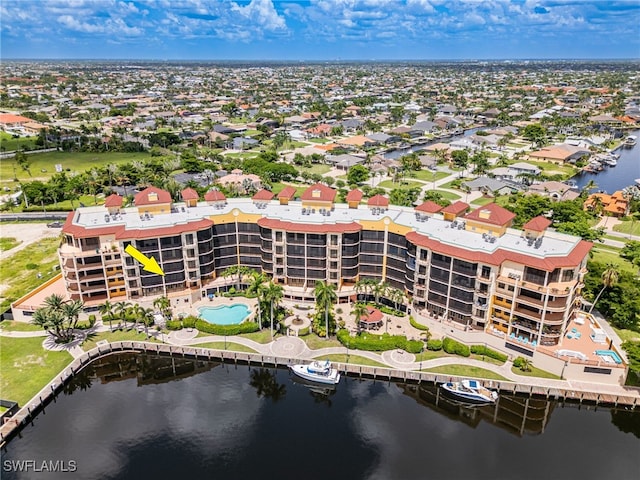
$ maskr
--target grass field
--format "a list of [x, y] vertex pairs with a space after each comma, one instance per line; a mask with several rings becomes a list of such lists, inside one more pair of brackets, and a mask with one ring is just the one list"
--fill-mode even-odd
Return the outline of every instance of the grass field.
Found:
[[556, 375], [533, 366], [530, 366], [530, 371], [524, 372], [520, 368], [514, 367], [511, 369], [513, 373], [519, 375], [523, 376], [544, 378], [555, 379], [561, 379], [561, 377]]
[[[612, 227], [614, 231], [633, 235], [640, 236], [640, 221], [636, 221], [632, 222], [630, 221], [626, 221]], [[618, 239], [622, 241], [624, 239]]]
[[42, 328], [33, 324], [24, 322], [4, 320], [5, 321], [0, 322], [0, 329], [3, 331], [42, 331]]
[[13, 237], [0, 237], [0, 251], [6, 251], [11, 249], [22, 243]]
[[400, 182], [394, 182], [391, 180], [386, 180], [379, 183], [378, 187], [390, 189], [406, 189], [417, 188], [421, 188], [425, 185], [423, 183], [410, 180], [404, 180]]
[[[412, 172], [406, 176], [410, 178], [414, 178], [425, 181], [430, 182], [434, 182], [434, 172], [427, 170], [420, 170], [422, 171]], [[451, 175], [451, 173], [436, 171], [435, 174], [435, 181], [437, 181], [447, 177]]]
[[574, 175], [578, 172], [578, 169], [572, 166], [568, 165], [558, 165], [550, 162], [540, 161], [527, 160], [525, 162], [539, 167], [543, 172], [547, 174], [560, 173], [564, 175], [568, 178]]
[[342, 345], [338, 340], [331, 338], [327, 339], [319, 337], [316, 334], [312, 333], [302, 337], [300, 337], [307, 345], [311, 350], [316, 350], [324, 348], [335, 347], [341, 347]]
[[315, 358], [315, 360], [328, 360], [332, 362], [355, 364], [368, 366], [383, 367], [390, 368], [389, 366], [371, 359], [357, 355], [335, 354], [334, 354], [320, 356]]
[[243, 337], [261, 344], [266, 344], [271, 342], [272, 340], [270, 329], [264, 328], [261, 330], [256, 332], [248, 333], [239, 336]]
[[3, 399], [16, 401], [23, 406], [74, 359], [67, 351], [47, 351], [42, 348], [43, 337], [25, 338], [14, 338], [0, 337], [0, 369], [2, 373], [0, 380], [0, 389]]
[[309, 142], [318, 144], [322, 144], [331, 143], [332, 141], [331, 139], [325, 138], [311, 138], [307, 141]]
[[615, 252], [598, 248], [593, 248], [591, 254], [592, 252], [592, 256], [590, 260], [605, 264], [614, 263], [612, 264], [617, 264], [620, 270], [625, 271], [632, 273], [637, 273], [637, 268], [632, 263], [622, 258]]
[[[53, 270], [54, 265], [58, 265], [57, 250], [60, 240], [56, 238], [45, 238], [40, 241], [31, 245], [3, 260], [0, 270], [0, 284], [7, 284], [8, 288], [2, 293], [2, 300], [0, 304], [0, 309], [6, 309], [11, 303], [59, 273]], [[38, 272], [42, 274], [41, 278], [36, 277]]]
[[147, 338], [147, 336], [144, 332], [140, 333], [134, 330], [117, 330], [113, 332], [101, 332], [89, 335], [85, 341], [83, 342], [81, 346], [83, 350], [88, 351], [97, 346], [97, 342], [104, 340], [111, 342], [124, 341], [134, 341], [159, 343], [153, 338]]
[[491, 197], [487, 197], [483, 196], [484, 197], [479, 197], [478, 199], [471, 201], [471, 205], [480, 206], [486, 205], [495, 201], [495, 198]]
[[627, 341], [640, 342], [640, 332], [632, 330], [626, 329], [620, 329], [612, 326], [613, 329], [618, 335], [623, 342]]
[[299, 167], [300, 172], [306, 172], [310, 174], [318, 174], [323, 175], [330, 171], [331, 170], [331, 166], [330, 165], [322, 164], [314, 164], [310, 167]]
[[447, 365], [423, 370], [422, 371], [441, 374], [452, 375], [463, 377], [469, 377], [496, 380], [504, 380], [508, 381], [508, 379], [492, 371], [474, 366], [462, 365]]
[[454, 193], [442, 190], [437, 189], [435, 190], [430, 190], [441, 194], [443, 198], [451, 201], [454, 202], [461, 199], [462, 198], [461, 196]]
[[17, 165], [15, 158], [3, 159], [0, 163], [0, 186], [14, 186], [14, 166], [16, 175], [20, 181], [42, 180], [46, 181], [56, 172], [55, 165], [60, 163], [63, 169], [80, 173], [95, 167], [103, 167], [112, 163], [117, 164], [129, 162], [135, 160], [142, 160], [150, 158], [150, 154], [146, 152], [127, 153], [113, 152], [102, 153], [80, 152], [49, 152], [29, 155], [31, 176]]
[[225, 350], [241, 352], [250, 353], [258, 353], [257, 351], [251, 348], [241, 344], [230, 342], [212, 342], [200, 344], [193, 344], [194, 347], [215, 349], [218, 350]]
[[4, 131], [0, 131], [0, 149], [7, 152], [25, 149], [25, 150], [29, 150], [39, 148], [43, 148], [36, 145], [36, 141], [37, 137], [34, 136], [30, 137], [23, 137], [15, 138], [10, 134]]

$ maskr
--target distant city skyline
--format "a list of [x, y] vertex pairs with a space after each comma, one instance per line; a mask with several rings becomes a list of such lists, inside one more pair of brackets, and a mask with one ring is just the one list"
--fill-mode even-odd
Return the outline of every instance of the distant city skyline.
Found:
[[217, 0], [3, 0], [0, 9], [1, 23], [1, 59], [139, 59], [162, 60], [302, 60], [316, 61], [365, 60], [566, 59], [636, 59], [640, 57], [640, 1], [558, 0], [494, 0], [488, 1], [436, 0], [317, 0], [295, 1], [263, 0], [239, 1]]

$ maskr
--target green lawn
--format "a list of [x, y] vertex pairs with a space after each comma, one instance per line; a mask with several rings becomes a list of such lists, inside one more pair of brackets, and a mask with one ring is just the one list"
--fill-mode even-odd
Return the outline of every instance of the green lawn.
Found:
[[42, 331], [42, 328], [33, 324], [19, 321], [12, 321], [6, 320], [1, 322], [0, 323], [0, 329], [3, 331]]
[[487, 197], [483, 196], [484, 197], [477, 198], [477, 199], [470, 202], [471, 205], [480, 206], [486, 205], [495, 201], [495, 198], [491, 197]]
[[325, 138], [311, 138], [307, 141], [309, 142], [318, 144], [322, 144], [331, 143], [332, 141], [331, 139]]
[[[262, 344], [266, 344], [271, 342], [272, 340], [270, 329], [264, 327], [262, 330], [255, 332], [242, 334], [238, 336], [240, 336], [256, 342]], [[274, 336], [275, 338], [275, 333]]]
[[441, 185], [439, 188], [448, 189], [453, 189], [457, 190], [460, 189], [454, 185], [460, 181], [461, 183], [472, 179], [465, 177], [461, 177], [463, 178], [457, 178]]
[[442, 195], [443, 198], [451, 201], [454, 202], [461, 199], [462, 198], [461, 196], [454, 193], [442, 190], [436, 189], [437, 190], [432, 190]]
[[561, 377], [556, 375], [533, 366], [531, 366], [529, 371], [525, 372], [520, 369], [516, 367], [512, 367], [512, 372], [518, 375], [524, 376], [545, 378], [554, 379], [561, 379]]
[[14, 338], [0, 337], [0, 370], [2, 374], [0, 378], [0, 389], [3, 399], [17, 401], [21, 406], [25, 404], [35, 395], [51, 380], [73, 361], [72, 355], [65, 351], [47, 351], [42, 348], [43, 337], [27, 338]]
[[271, 185], [272, 187], [272, 192], [276, 195], [286, 187], [288, 186], [292, 186], [296, 187], [296, 197], [300, 197], [304, 191], [308, 188], [308, 185], [300, 186], [296, 184], [292, 185], [290, 184], [286, 184], [278, 182], [276, 182]]
[[[613, 229], [614, 231], [623, 233], [628, 234], [640, 236], [640, 222], [638, 221], [630, 222], [632, 221], [624, 221], [619, 224], [614, 226]], [[618, 240], [624, 240], [619, 238], [618, 238]]]
[[612, 264], [617, 264], [619, 269], [623, 271], [627, 271], [631, 273], [636, 273], [638, 269], [630, 262], [625, 259], [621, 258], [616, 252], [602, 249], [598, 248], [594, 248], [591, 252], [592, 253], [591, 260], [597, 262], [605, 264], [614, 263]]
[[36, 145], [36, 141], [37, 137], [24, 137], [14, 138], [13, 135], [3, 131], [0, 131], [0, 149], [7, 152], [12, 151], [25, 149], [26, 150], [30, 150], [38, 148], [43, 148]]
[[[100, 197], [100, 196], [95, 197], [92, 195], [81, 195], [78, 199], [73, 201], [73, 203], [69, 200], [61, 201], [56, 204], [49, 204], [44, 206], [44, 209], [37, 204], [32, 204], [30, 201], [30, 207], [40, 207], [37, 211], [48, 211], [52, 212], [65, 211], [71, 211], [79, 207], [81, 203], [86, 206], [100, 205], [104, 203], [104, 196]], [[11, 211], [23, 211], [23, 206], [18, 206]]]
[[612, 326], [613, 329], [618, 335], [623, 342], [627, 341], [640, 342], [640, 332], [632, 330], [626, 329], [620, 329]]
[[322, 338], [313, 333], [302, 337], [299, 337], [304, 341], [311, 350], [316, 350], [324, 348], [333, 347], [338, 347], [343, 346], [339, 341], [334, 338], [325, 339], [323, 336]]
[[550, 162], [540, 161], [526, 160], [525, 162], [539, 167], [543, 172], [548, 174], [553, 173], [561, 173], [569, 178], [577, 173], [578, 169], [570, 165], [560, 165]]
[[[7, 259], [3, 260], [0, 270], [0, 282], [10, 285], [2, 294], [3, 299], [0, 305], [0, 309], [5, 309], [14, 301], [21, 297], [57, 274], [52, 268], [58, 265], [57, 249], [60, 241], [58, 238], [45, 238], [33, 244], [14, 254]], [[37, 277], [38, 272], [42, 274], [41, 278]]]
[[422, 183], [410, 180], [404, 180], [400, 182], [394, 182], [391, 180], [386, 180], [379, 183], [378, 187], [390, 189], [402, 189], [421, 188], [425, 185]]
[[13, 237], [0, 237], [0, 252], [9, 250], [15, 247], [21, 243], [20, 241]]
[[258, 353], [257, 351], [251, 348], [241, 344], [230, 342], [212, 342], [208, 342], [201, 344], [193, 345], [194, 347], [203, 348], [207, 348], [219, 350], [227, 350], [240, 352], [253, 353]]
[[[427, 170], [420, 170], [422, 171], [412, 172], [406, 176], [412, 178], [416, 178], [423, 181], [432, 182], [434, 181], [434, 172]], [[435, 182], [449, 176], [453, 174], [445, 172], [439, 171], [435, 171]]]
[[310, 167], [299, 167], [300, 172], [306, 172], [310, 174], [318, 174], [323, 175], [330, 171], [331, 170], [331, 166], [330, 165], [322, 164], [312, 164], [312, 166]]
[[384, 364], [368, 358], [356, 355], [336, 354], [329, 355], [325, 355], [314, 358], [317, 360], [329, 360], [333, 362], [356, 364], [360, 365], [380, 367], [384, 367], [389, 368], [389, 366]]
[[86, 152], [49, 152], [29, 155], [31, 177], [18, 166], [14, 158], [4, 159], [0, 163], [0, 186], [14, 186], [14, 165], [17, 176], [20, 181], [31, 181], [36, 179], [46, 181], [56, 172], [55, 165], [60, 163], [63, 168], [73, 172], [83, 172], [94, 167], [102, 167], [112, 163], [118, 164], [138, 160], [144, 160], [150, 158], [150, 154], [146, 152], [125, 153], [117, 152], [98, 153]]
[[134, 330], [117, 330], [113, 332], [101, 332], [89, 335], [87, 339], [82, 343], [81, 347], [86, 351], [90, 350], [96, 347], [98, 341], [106, 340], [111, 343], [121, 341], [134, 341], [159, 343], [153, 338], [148, 338], [144, 332], [140, 333]]
[[473, 366], [465, 365], [446, 365], [442, 366], [423, 370], [422, 371], [434, 373], [459, 376], [464, 377], [471, 377], [485, 379], [508, 381], [508, 379], [492, 371]]

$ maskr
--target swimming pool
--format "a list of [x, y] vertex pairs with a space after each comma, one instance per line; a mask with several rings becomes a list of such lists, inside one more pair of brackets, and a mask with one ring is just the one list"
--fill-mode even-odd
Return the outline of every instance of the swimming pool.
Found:
[[212, 307], [202, 307], [198, 309], [201, 318], [202, 318], [209, 323], [220, 325], [233, 325], [241, 323], [249, 314], [249, 308], [243, 304], [234, 304], [236, 305]]
[[602, 357], [609, 357], [617, 364], [621, 364], [622, 362], [621, 358], [618, 355], [615, 351], [609, 350], [597, 350], [596, 349], [595, 354]]

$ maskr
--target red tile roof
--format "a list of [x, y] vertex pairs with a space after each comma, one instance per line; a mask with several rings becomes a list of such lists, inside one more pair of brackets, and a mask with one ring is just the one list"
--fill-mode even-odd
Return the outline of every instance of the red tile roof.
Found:
[[286, 186], [277, 196], [278, 199], [284, 198], [291, 199], [295, 198], [294, 197], [296, 192], [296, 188], [292, 186]]
[[220, 191], [216, 190], [212, 190], [208, 192], [207, 192], [204, 197], [205, 201], [210, 202], [217, 202], [224, 201], [226, 200], [226, 196]]
[[208, 219], [203, 219], [197, 221], [163, 227], [143, 229], [132, 229], [116, 233], [116, 239], [120, 240], [166, 236], [201, 230], [209, 227], [215, 223]]
[[0, 114], [0, 123], [5, 124], [10, 124], [30, 122], [34, 120], [31, 119], [23, 116], [11, 114]]
[[533, 218], [522, 226], [524, 230], [529, 230], [537, 232], [541, 232], [545, 230], [552, 224], [552, 221], [547, 218], [543, 216], [538, 216]]
[[416, 211], [428, 213], [436, 213], [440, 212], [443, 208], [443, 207], [431, 201], [426, 201], [420, 205], [415, 208]]
[[491, 203], [480, 207], [465, 216], [465, 219], [472, 220], [483, 223], [502, 226], [508, 225], [514, 219], [516, 215], [512, 212], [495, 203]]
[[378, 309], [370, 306], [366, 306], [368, 313], [360, 317], [360, 322], [366, 323], [377, 324], [383, 320], [383, 316], [382, 312]]
[[256, 201], [267, 201], [271, 200], [274, 196], [272, 192], [265, 189], [260, 189], [257, 193], [253, 195], [252, 200]]
[[367, 206], [379, 207], [383, 207], [381, 206], [387, 207], [389, 204], [389, 200], [388, 198], [383, 196], [383, 195], [378, 194], [368, 199]]
[[194, 189], [190, 188], [185, 188], [187, 189], [182, 190], [181, 195], [182, 199], [185, 200], [196, 200], [200, 199], [198, 194]]
[[594, 244], [581, 240], [571, 252], [565, 256], [540, 258], [520, 253], [499, 248], [495, 251], [491, 253], [475, 251], [442, 243], [427, 236], [414, 232], [408, 232], [406, 235], [407, 240], [419, 246], [427, 248], [441, 254], [451, 256], [472, 262], [479, 262], [491, 265], [500, 266], [504, 261], [508, 260], [547, 271], [552, 271], [556, 268], [563, 267], [574, 267], [580, 264]]
[[337, 193], [337, 191], [321, 183], [317, 183], [311, 186], [304, 191], [301, 196], [301, 200], [306, 201], [316, 201], [333, 202]]
[[105, 199], [104, 207], [121, 207], [123, 203], [123, 197], [117, 194], [113, 194], [109, 196]]
[[457, 201], [441, 210], [441, 213], [451, 213], [455, 215], [458, 215], [466, 211], [469, 207], [470, 206], [466, 203], [461, 201]]
[[362, 200], [363, 196], [363, 192], [358, 189], [352, 189], [346, 196], [346, 201], [349, 202], [359, 202]]
[[348, 223], [326, 224], [315, 224], [297, 223], [266, 218], [262, 218], [257, 221], [258, 225], [265, 228], [284, 230], [291, 232], [324, 233], [352, 233], [359, 232], [362, 228], [360, 224], [353, 222]]
[[[172, 202], [171, 196], [169, 192], [156, 187], [150, 186], [142, 191], [135, 195], [134, 200], [134, 205], [139, 206], [150, 205], [167, 204]], [[150, 199], [150, 197], [153, 198], [153, 193], [157, 197], [154, 199]]]

